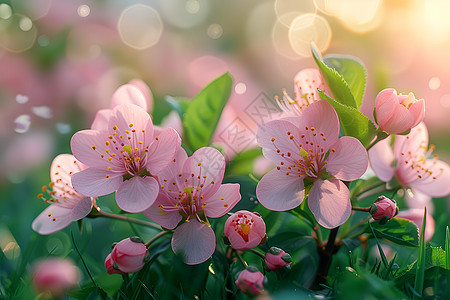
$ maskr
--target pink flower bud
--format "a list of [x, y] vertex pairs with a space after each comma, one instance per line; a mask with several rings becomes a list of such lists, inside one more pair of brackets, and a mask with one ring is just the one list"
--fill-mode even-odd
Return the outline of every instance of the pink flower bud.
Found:
[[380, 196], [371, 207], [369, 211], [373, 218], [373, 219], [377, 220], [380, 224], [384, 224], [395, 216], [398, 212], [398, 208], [396, 204], [396, 201], [388, 198], [384, 196]]
[[133, 238], [128, 238], [121, 241], [115, 245], [111, 253], [107, 257], [105, 261], [105, 266], [107, 270], [108, 274], [115, 274], [132, 273], [138, 271], [144, 266], [147, 254], [147, 249], [145, 245], [140, 238], [132, 237]]
[[256, 268], [252, 267], [248, 267], [248, 268], [240, 273], [235, 283], [240, 290], [245, 294], [249, 296], [251, 295], [255, 296], [260, 294], [264, 288], [264, 282], [265, 278], [263, 274]]
[[71, 261], [55, 257], [46, 259], [47, 260], [36, 262], [33, 268], [34, 272], [33, 281], [34, 285], [39, 292], [50, 292], [53, 297], [58, 298], [63, 297], [66, 291], [77, 284], [81, 277], [79, 269]]
[[425, 103], [423, 99], [416, 99], [413, 93], [409, 93], [408, 95], [398, 95], [395, 89], [390, 88], [383, 90], [377, 95], [375, 107], [375, 116], [380, 129], [390, 134], [396, 134], [404, 132], [418, 125], [423, 120], [425, 111]]
[[265, 232], [265, 224], [263, 220], [259, 214], [246, 211], [242, 210], [235, 213], [227, 219], [225, 225], [224, 234], [228, 239], [231, 245], [234, 249], [239, 250], [252, 249], [260, 244], [265, 242], [266, 235]]
[[265, 255], [265, 260], [266, 264], [270, 270], [275, 271], [279, 269], [281, 267], [287, 267], [291, 264], [292, 260], [290, 255], [283, 250], [279, 248], [275, 247], [271, 247], [267, 253]]

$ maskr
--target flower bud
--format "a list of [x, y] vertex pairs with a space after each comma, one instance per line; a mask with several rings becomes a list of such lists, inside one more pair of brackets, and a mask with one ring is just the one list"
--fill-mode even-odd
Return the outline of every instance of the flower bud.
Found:
[[413, 93], [409, 93], [408, 95], [398, 95], [395, 89], [390, 88], [381, 91], [376, 97], [375, 112], [375, 117], [380, 129], [390, 134], [396, 134], [404, 132], [418, 125], [423, 120], [425, 111], [425, 104], [423, 99], [416, 99]]
[[111, 253], [107, 257], [105, 261], [105, 266], [107, 270], [108, 274], [115, 274], [132, 273], [138, 271], [144, 266], [147, 254], [147, 248], [140, 238], [132, 237], [133, 238], [128, 238], [121, 241], [115, 245]]
[[48, 292], [55, 298], [59, 298], [63, 297], [67, 290], [76, 285], [80, 279], [81, 274], [78, 268], [70, 260], [58, 258], [49, 258], [43, 261], [40, 261], [34, 264], [33, 271], [33, 283], [38, 292]]
[[290, 255], [283, 250], [279, 248], [275, 247], [271, 247], [267, 253], [265, 255], [265, 261], [267, 266], [271, 271], [275, 271], [279, 269], [281, 267], [287, 267], [291, 264], [292, 260]]
[[254, 296], [261, 294], [264, 287], [265, 276], [256, 268], [252, 267], [248, 267], [247, 269], [242, 271], [239, 275], [235, 283], [240, 290], [245, 294], [249, 296], [253, 295]]
[[377, 220], [380, 224], [384, 224], [391, 219], [396, 215], [397, 215], [399, 209], [398, 208], [396, 204], [396, 201], [388, 198], [384, 196], [380, 196], [370, 208], [369, 211], [373, 218], [373, 219]]
[[224, 234], [228, 239], [231, 245], [234, 249], [239, 250], [251, 249], [266, 241], [265, 240], [266, 235], [265, 232], [265, 224], [262, 218], [258, 214], [247, 211], [242, 210], [237, 212], [228, 218], [225, 224]]

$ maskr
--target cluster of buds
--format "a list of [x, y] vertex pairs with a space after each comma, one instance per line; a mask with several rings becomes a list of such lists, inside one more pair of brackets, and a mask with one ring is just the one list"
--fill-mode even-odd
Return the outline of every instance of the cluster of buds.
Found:
[[112, 252], [106, 257], [105, 261], [105, 265], [108, 274], [120, 274], [131, 273], [139, 271], [143, 267], [145, 263], [148, 259], [148, 254], [147, 247], [139, 237], [132, 237], [123, 240], [113, 246]]
[[398, 214], [399, 209], [396, 204], [396, 200], [390, 199], [384, 196], [380, 196], [369, 209], [369, 213], [372, 215], [373, 219], [377, 220], [380, 224], [384, 224], [394, 217]]

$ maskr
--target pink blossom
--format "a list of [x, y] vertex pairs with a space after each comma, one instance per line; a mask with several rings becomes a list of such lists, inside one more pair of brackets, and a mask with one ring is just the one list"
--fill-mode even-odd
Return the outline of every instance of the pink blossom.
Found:
[[235, 213], [227, 219], [224, 229], [224, 234], [230, 242], [232, 247], [237, 250], [251, 249], [259, 245], [265, 239], [266, 235], [266, 227], [264, 222], [260, 215], [256, 213], [249, 212], [249, 211], [242, 210]]
[[[239, 184], [221, 184], [224, 175], [225, 165], [225, 159], [219, 151], [210, 147], [203, 147], [194, 152], [192, 156], [188, 158], [184, 149], [180, 148], [176, 157], [170, 165], [158, 175], [158, 181], [160, 185], [160, 192], [156, 201], [144, 214], [152, 220], [164, 227], [170, 229], [175, 229], [172, 239], [172, 250], [181, 257], [186, 264], [198, 264], [207, 260], [213, 253], [216, 245], [214, 232], [209, 225], [207, 217], [217, 218], [229, 212], [241, 198], [239, 191]], [[177, 226], [182, 219], [186, 220], [181, 225]]]
[[115, 245], [112, 251], [105, 260], [105, 266], [107, 270], [108, 274], [116, 274], [131, 273], [139, 271], [144, 266], [147, 253], [147, 248], [140, 238], [132, 237], [133, 238], [128, 238], [121, 241]]
[[278, 166], [262, 177], [257, 187], [256, 192], [259, 202], [269, 209], [279, 211], [289, 210], [298, 206], [303, 200], [305, 196], [305, 184], [312, 183], [313, 184], [308, 197], [308, 205], [320, 225], [327, 228], [334, 228], [344, 223], [350, 215], [351, 211], [350, 194], [348, 188], [341, 180], [350, 181], [360, 178], [367, 169], [368, 161], [366, 150], [358, 140], [352, 137], [346, 136], [339, 138], [339, 121], [336, 112], [328, 102], [322, 100], [313, 103], [306, 107], [300, 117], [294, 117], [271, 121], [259, 129], [257, 136], [258, 143], [263, 149], [264, 156], [274, 162]]
[[381, 196], [377, 198], [377, 199], [372, 206], [371, 206], [369, 211], [373, 218], [373, 219], [377, 220], [382, 224], [386, 223], [388, 221], [394, 217], [398, 212], [398, 208], [395, 200], [388, 198], [384, 196]]
[[88, 167], [77, 161], [73, 155], [65, 154], [59, 154], [53, 161], [50, 170], [50, 176], [51, 180], [49, 187], [45, 186], [41, 189], [49, 195], [47, 200], [42, 193], [37, 196], [51, 204], [32, 222], [32, 229], [41, 234], [50, 234], [58, 231], [68, 226], [74, 221], [80, 220], [89, 214], [92, 208], [93, 204], [92, 198], [84, 196], [73, 189], [71, 182], [71, 176], [76, 173]]
[[279, 248], [275, 247], [271, 247], [268, 252], [266, 252], [265, 256], [265, 260], [266, 264], [270, 270], [275, 271], [282, 267], [288, 267], [292, 262], [291, 256], [283, 250]]
[[173, 159], [181, 144], [181, 139], [174, 129], [167, 129], [155, 135], [153, 125], [149, 114], [140, 107], [132, 104], [122, 104], [114, 107], [106, 130], [83, 130], [74, 134], [71, 141], [71, 146], [74, 156], [90, 167], [72, 176], [72, 183], [75, 189], [79, 192], [92, 197], [105, 195], [117, 191], [116, 200], [119, 207], [125, 211], [132, 213], [142, 212], [153, 204], [159, 192], [159, 185], [154, 176], [161, 172]]
[[[418, 227], [420, 234], [422, 231], [422, 227], [424, 212], [424, 210], [419, 208], [411, 208], [413, 209], [404, 210], [399, 212], [397, 216], [399, 218], [403, 218], [411, 221]], [[435, 230], [435, 222], [432, 216], [427, 212], [426, 220], [425, 235], [425, 242], [426, 242], [430, 241], [434, 234]]]
[[248, 268], [242, 271], [239, 275], [235, 283], [240, 290], [245, 294], [249, 296], [253, 295], [254, 296], [261, 294], [264, 288], [264, 282], [265, 278], [263, 274], [256, 268], [252, 267], [248, 267]]
[[325, 88], [325, 84], [322, 76], [319, 70], [313, 68], [309, 68], [298, 72], [294, 79], [295, 83], [294, 88], [294, 99], [291, 98], [287, 93], [285, 89], [283, 89], [283, 98], [282, 100], [277, 97], [275, 97], [276, 102], [283, 111], [287, 113], [292, 113], [296, 115], [301, 115], [304, 109], [310, 104], [319, 100], [320, 100], [319, 94], [317, 89], [324, 90]]
[[428, 133], [425, 124], [422, 123], [413, 128], [409, 134], [405, 136], [396, 136], [393, 149], [391, 148], [389, 139], [383, 140], [379, 142], [369, 150], [369, 160], [372, 168], [377, 177], [383, 181], [388, 182], [395, 177], [402, 187], [408, 186], [417, 191], [431, 197], [442, 197], [450, 194], [450, 169], [447, 163], [437, 159], [437, 156], [431, 156], [434, 146], [428, 147]]
[[91, 129], [103, 131], [108, 130], [109, 119], [112, 115], [113, 108], [119, 105], [124, 104], [134, 104], [138, 106], [147, 111], [153, 107], [153, 98], [151, 92], [149, 88], [142, 80], [134, 79], [128, 84], [123, 85], [118, 88], [114, 93], [111, 99], [110, 105], [110, 109], [102, 109], [97, 112], [94, 120], [91, 125]]
[[418, 125], [423, 120], [425, 112], [425, 104], [423, 99], [417, 100], [412, 92], [407, 95], [398, 95], [395, 89], [390, 88], [382, 90], [377, 96], [375, 107], [375, 114], [377, 122], [381, 130], [385, 131], [390, 134], [395, 134], [404, 132]]
[[45, 259], [45, 260], [36, 262], [33, 267], [33, 284], [39, 292], [50, 292], [54, 298], [58, 298], [63, 297], [67, 290], [68, 290], [77, 284], [81, 277], [80, 270], [70, 260], [54, 257]]

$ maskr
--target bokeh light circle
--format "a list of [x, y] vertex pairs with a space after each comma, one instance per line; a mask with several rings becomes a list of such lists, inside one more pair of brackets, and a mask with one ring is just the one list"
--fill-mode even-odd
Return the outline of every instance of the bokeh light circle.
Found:
[[210, 3], [206, 0], [160, 0], [161, 9], [161, 13], [165, 21], [166, 21], [171, 25], [176, 27], [185, 29], [194, 27], [204, 22], [208, 16], [210, 11]]
[[29, 17], [18, 14], [14, 14], [6, 19], [0, 18], [0, 46], [4, 47], [7, 51], [18, 53], [26, 51], [31, 48], [34, 44], [36, 40], [37, 36], [37, 31], [36, 27]]
[[274, 7], [275, 12], [278, 19], [285, 26], [289, 27], [292, 22], [296, 16], [307, 13], [316, 13], [317, 9], [313, 1], [311, 0], [294, 1], [290, 0], [275, 0]]
[[311, 13], [301, 15], [293, 20], [289, 30], [289, 39], [292, 49], [298, 54], [305, 57], [311, 56], [310, 43], [314, 42], [322, 53], [328, 48], [331, 41], [332, 32], [328, 22], [322, 17]]
[[158, 12], [150, 6], [142, 4], [136, 4], [125, 9], [120, 16], [118, 24], [118, 30], [122, 41], [127, 45], [135, 49], [142, 50], [154, 46], [159, 41], [163, 31], [163, 23]]

